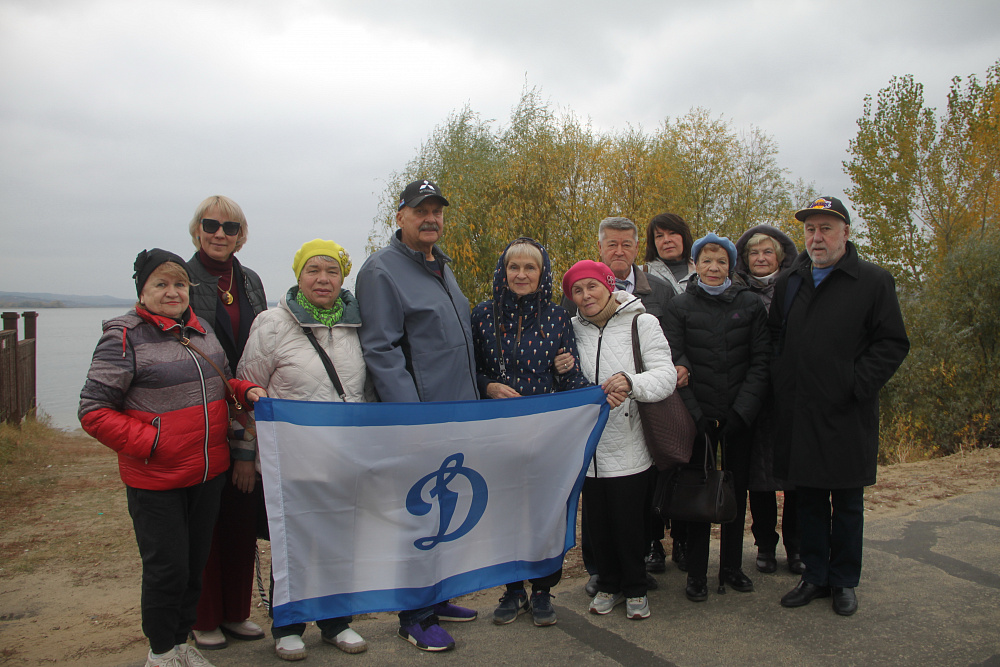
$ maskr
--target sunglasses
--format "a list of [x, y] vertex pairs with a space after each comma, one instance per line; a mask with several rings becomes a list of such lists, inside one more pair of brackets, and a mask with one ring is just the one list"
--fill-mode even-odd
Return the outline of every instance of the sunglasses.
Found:
[[241, 226], [239, 222], [229, 221], [220, 223], [218, 220], [210, 219], [202, 219], [201, 222], [202, 229], [209, 234], [215, 234], [221, 226], [226, 236], [234, 236], [238, 235]]

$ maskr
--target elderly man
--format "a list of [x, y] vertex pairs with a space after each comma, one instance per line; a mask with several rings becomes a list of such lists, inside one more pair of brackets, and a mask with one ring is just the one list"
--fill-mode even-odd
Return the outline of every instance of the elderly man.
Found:
[[[448, 264], [450, 260], [436, 245], [444, 229], [444, 207], [450, 205], [436, 184], [428, 180], [418, 180], [406, 186], [401, 194], [396, 217], [398, 228], [388, 246], [372, 254], [360, 269], [356, 284], [356, 291], [364, 324], [359, 333], [369, 374], [382, 402], [410, 402], [472, 400], [478, 399], [469, 303], [462, 293]], [[433, 607], [399, 612], [399, 636], [425, 651], [444, 651], [454, 647], [454, 640], [437, 622], [475, 620], [478, 612], [443, 601]]]
[[790, 269], [779, 277], [768, 318], [775, 346], [771, 372], [776, 404], [775, 476], [793, 483], [797, 488], [801, 550], [805, 571], [800, 582], [780, 600], [784, 607], [799, 607], [832, 594], [834, 612], [847, 616], [858, 610], [855, 588], [859, 583], [862, 561], [864, 487], [875, 483], [879, 419], [878, 394], [908, 354], [909, 345], [891, 274], [861, 259], [850, 240], [850, 215], [840, 200], [825, 195], [794, 215], [803, 222], [806, 250], [797, 256]]
[[[662, 320], [668, 300], [675, 294], [667, 282], [640, 269], [634, 262], [638, 252], [638, 228], [630, 219], [623, 217], [608, 217], [601, 221], [598, 228], [598, 247], [601, 261], [613, 271], [616, 277], [617, 289], [631, 293], [639, 298], [647, 312]], [[571, 316], [576, 315], [576, 305], [564, 295], [562, 306], [568, 310]]]

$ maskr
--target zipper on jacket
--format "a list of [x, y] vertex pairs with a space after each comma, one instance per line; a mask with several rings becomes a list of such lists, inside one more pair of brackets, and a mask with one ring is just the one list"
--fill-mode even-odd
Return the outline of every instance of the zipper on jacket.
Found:
[[199, 373], [203, 404], [204, 423], [205, 427], [204, 434], [203, 451], [204, 471], [202, 483], [206, 482], [209, 474], [209, 454], [208, 450], [209, 442], [209, 420], [208, 407], [207, 388], [204, 373], [198, 359], [190, 349], [184, 346], [184, 348], [192, 358], [197, 368]]

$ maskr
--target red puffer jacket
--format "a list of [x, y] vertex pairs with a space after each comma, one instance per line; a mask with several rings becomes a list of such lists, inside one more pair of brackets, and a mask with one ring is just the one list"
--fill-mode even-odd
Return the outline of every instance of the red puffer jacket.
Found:
[[[96, 348], [81, 398], [79, 417], [85, 431], [118, 453], [120, 475], [126, 485], [154, 491], [181, 488], [204, 482], [226, 471], [230, 463], [227, 393], [221, 377], [200, 355], [180, 344], [169, 331], [182, 328], [177, 322], [138, 308], [103, 323], [104, 333]], [[189, 309], [187, 323], [181, 332], [228, 374], [225, 353], [211, 329], [202, 325]], [[229, 380], [237, 396], [245, 401], [247, 391], [257, 385], [246, 381]]]

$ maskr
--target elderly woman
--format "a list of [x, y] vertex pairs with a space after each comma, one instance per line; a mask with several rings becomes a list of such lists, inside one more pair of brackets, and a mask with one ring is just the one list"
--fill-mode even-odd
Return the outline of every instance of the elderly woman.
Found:
[[[631, 619], [642, 619], [650, 616], [645, 565], [646, 529], [651, 509], [649, 500], [655, 469], [646, 446], [638, 411], [632, 401], [653, 402], [663, 400], [674, 391], [676, 375], [669, 347], [656, 317], [645, 313], [640, 299], [623, 291], [614, 291], [615, 277], [611, 269], [602, 263], [585, 260], [572, 266], [563, 277], [563, 289], [577, 307], [577, 315], [572, 321], [579, 350], [581, 367], [587, 379], [602, 386], [612, 409], [583, 485], [583, 503], [598, 570], [598, 591], [590, 605], [591, 613], [608, 614], [621, 602], [626, 602], [626, 616]], [[645, 372], [635, 373], [633, 343], [639, 346]], [[633, 341], [632, 324], [637, 317], [638, 340]]]
[[[776, 490], [783, 490], [784, 498], [781, 525], [781, 535], [790, 571], [800, 575], [806, 570], [801, 558], [797, 516], [796, 492], [793, 487], [776, 479], [773, 474], [774, 444], [776, 424], [771, 413], [771, 405], [769, 399], [762, 408], [754, 427], [749, 484], [749, 503], [752, 520], [751, 529], [757, 548], [756, 568], [763, 573], [772, 573], [777, 570], [776, 549], [778, 541]], [[790, 238], [779, 230], [769, 225], [757, 225], [744, 233], [736, 243], [737, 254], [736, 271], [744, 280], [751, 291], [759, 295], [769, 312], [778, 273], [792, 265], [798, 251]]]
[[[202, 593], [192, 635], [200, 649], [221, 649], [227, 646], [226, 636], [244, 640], [262, 639], [265, 635], [257, 624], [249, 620], [255, 559], [257, 518], [262, 511], [262, 493], [255, 474], [252, 452], [233, 448], [212, 545], [204, 573]], [[198, 318], [213, 328], [225, 352], [229, 369], [234, 375], [255, 316], [266, 309], [266, 298], [260, 278], [254, 272], [240, 264], [235, 255], [245, 244], [248, 234], [247, 220], [239, 205], [229, 197], [210, 196], [199, 204], [189, 224], [189, 232], [197, 251], [187, 263], [194, 283], [191, 288], [191, 306]]]
[[[536, 395], [579, 388], [590, 385], [575, 363], [576, 349], [575, 337], [568, 312], [552, 302], [552, 275], [549, 257], [545, 249], [533, 239], [522, 237], [509, 244], [498, 260], [493, 281], [493, 299], [482, 302], [474, 308], [471, 315], [479, 390], [482, 397], [503, 398]], [[550, 589], [560, 581], [561, 567], [547, 576], [531, 579], [532, 593], [529, 600], [523, 581], [509, 583], [493, 615], [494, 624], [512, 623], [522, 611], [530, 610], [535, 626], [555, 625], [557, 619], [551, 600]]]
[[210, 666], [196, 648], [185, 643], [194, 618], [201, 585], [201, 573], [206, 561], [230, 457], [227, 436], [229, 422], [228, 393], [244, 404], [267, 394], [257, 385], [220, 376], [212, 365], [225, 367], [225, 355], [210, 326], [201, 322], [189, 307], [190, 279], [183, 259], [159, 248], [139, 253], [134, 264], [138, 302], [132, 311], [105, 322], [81, 396], [79, 418], [85, 431], [118, 453], [119, 471], [126, 488], [128, 507], [143, 564], [141, 606], [143, 631], [151, 644], [146, 667]]
[[[343, 280], [351, 271], [351, 261], [345, 249], [333, 241], [315, 239], [304, 244], [295, 254], [292, 267], [298, 284], [290, 288], [276, 308], [262, 313], [254, 322], [238, 371], [238, 376], [264, 386], [272, 397], [292, 400], [362, 402], [374, 399], [374, 392], [368, 381], [358, 334], [361, 323], [358, 302], [350, 292], [342, 289]], [[323, 641], [333, 645], [348, 653], [359, 653], [368, 649], [365, 640], [349, 626], [351, 617], [317, 620]], [[303, 660], [307, 654], [302, 638], [305, 623], [272, 627], [276, 654], [284, 660]], [[329, 359], [343, 391], [343, 397], [326, 368], [324, 356]]]
[[[741, 593], [754, 590], [753, 582], [742, 572], [742, 551], [751, 443], [750, 429], [767, 392], [769, 343], [766, 312], [759, 298], [729, 276], [736, 259], [736, 248], [729, 239], [709, 233], [693, 244], [693, 252], [699, 277], [669, 303], [664, 321], [675, 364], [686, 369], [690, 381], [680, 392], [699, 429], [691, 460], [692, 465], [702, 466], [708, 446], [713, 453], [720, 446], [724, 469], [732, 471], [737, 507], [736, 520], [722, 525], [719, 581], [721, 593], [726, 583]], [[710, 523], [688, 522], [688, 575], [685, 593], [691, 601], [706, 601]]]
[[[655, 215], [647, 226], [644, 270], [668, 282], [676, 294], [681, 294], [693, 278], [697, 278], [694, 263], [691, 259], [692, 233], [686, 221], [679, 215], [667, 212]], [[651, 519], [651, 537], [646, 562], [647, 572], [656, 573], [665, 572], [665, 553], [660, 540], [664, 537], [662, 519], [654, 515]], [[681, 571], [687, 571], [686, 546], [687, 538], [686, 523], [677, 520], [670, 522], [672, 545], [671, 558]], [[678, 372], [677, 385], [682, 388], [687, 382], [686, 369], [680, 368]]]

